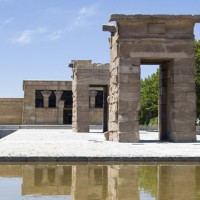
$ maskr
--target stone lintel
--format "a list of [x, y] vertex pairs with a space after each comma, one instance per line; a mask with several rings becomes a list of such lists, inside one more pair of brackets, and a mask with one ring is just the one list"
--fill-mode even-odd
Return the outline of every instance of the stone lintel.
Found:
[[87, 70], [85, 69], [98, 69], [105, 70], [109, 70], [109, 68], [110, 64], [108, 63], [92, 63], [92, 61], [90, 60], [72, 60], [70, 64], [69, 65], [70, 68], [75, 68]]
[[154, 20], [161, 21], [159, 20], [165, 21], [182, 20], [193, 21], [195, 23], [200, 23], [200, 15], [161, 15], [143, 15], [139, 14], [133, 15], [113, 14], [112, 14], [109, 21], [125, 21], [123, 20], [130, 21], [139, 21], [143, 22], [143, 20], [149, 20], [156, 21]]
[[88, 66], [92, 64], [92, 61], [90, 60], [71, 60], [71, 62], [70, 66], [73, 62], [74, 67], [81, 66]]
[[102, 27], [103, 32], [104, 31], [107, 31], [113, 33], [117, 32], [116, 31], [116, 26], [112, 24], [104, 24]]

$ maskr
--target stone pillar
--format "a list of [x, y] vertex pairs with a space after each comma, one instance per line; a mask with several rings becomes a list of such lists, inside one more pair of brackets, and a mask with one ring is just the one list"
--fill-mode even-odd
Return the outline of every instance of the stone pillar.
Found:
[[95, 108], [95, 99], [97, 95], [97, 91], [93, 90], [91, 90], [90, 92], [89, 90], [90, 104], [90, 108]]
[[[73, 74], [74, 78], [72, 82], [73, 99], [73, 103], [72, 126], [72, 131], [75, 132], [89, 132], [89, 84], [84, 82], [85, 74], [80, 72], [80, 74], [78, 71], [78, 67], [74, 69]], [[78, 82], [77, 80], [79, 77], [80, 81]]]
[[56, 107], [59, 107], [59, 102], [61, 99], [61, 97], [63, 93], [63, 91], [57, 90], [58, 91], [54, 91], [54, 93], [56, 97]]
[[63, 124], [63, 117], [64, 105], [64, 101], [60, 100], [58, 103], [58, 123], [59, 125]]
[[[195, 80], [195, 62], [193, 56], [191, 58], [190, 54], [185, 58], [178, 58], [174, 59], [171, 75], [171, 86], [170, 97], [171, 95], [170, 102], [171, 105], [170, 110], [170, 116], [169, 120], [170, 120], [171, 129], [169, 139], [175, 142], [184, 142], [188, 141], [189, 142], [196, 141], [196, 128], [195, 124], [196, 116], [196, 103]], [[194, 56], [194, 42], [188, 42], [185, 48]]]
[[139, 126], [138, 117], [140, 106], [140, 59], [134, 58], [121, 58], [120, 60], [119, 71], [118, 70], [119, 78], [119, 101], [118, 114], [119, 136], [119, 141], [124, 142], [137, 142], [140, 140], [139, 137]]
[[51, 91], [47, 90], [43, 90], [45, 91], [41, 91], [41, 93], [44, 99], [44, 108], [48, 108], [49, 106], [49, 96], [51, 95]]
[[160, 64], [159, 85], [159, 132], [160, 140], [165, 140], [169, 139], [168, 136], [170, 131], [169, 122], [168, 118], [170, 117], [169, 115], [169, 111], [170, 101], [168, 101], [170, 93], [170, 82], [168, 74], [170, 70], [168, 65], [166, 64], [162, 64], [161, 66]]
[[108, 99], [109, 103], [109, 140], [116, 140], [120, 142], [139, 142], [139, 131], [138, 114], [140, 107], [140, 59], [136, 58], [121, 58], [116, 60], [111, 65], [111, 70], [110, 91], [110, 95]]

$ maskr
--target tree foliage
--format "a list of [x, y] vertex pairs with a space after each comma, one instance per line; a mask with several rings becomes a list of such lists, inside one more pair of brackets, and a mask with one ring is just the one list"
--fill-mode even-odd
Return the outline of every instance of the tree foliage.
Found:
[[200, 41], [195, 41], [195, 58], [196, 70], [196, 74], [195, 79], [196, 87], [197, 103], [197, 118], [200, 118]]
[[151, 119], [159, 117], [158, 116], [158, 103], [159, 85], [159, 70], [156, 71], [158, 72], [151, 74], [153, 75], [149, 76], [143, 80], [142, 78], [141, 83], [141, 106], [139, 116], [139, 123], [142, 125], [147, 125], [150, 123]]

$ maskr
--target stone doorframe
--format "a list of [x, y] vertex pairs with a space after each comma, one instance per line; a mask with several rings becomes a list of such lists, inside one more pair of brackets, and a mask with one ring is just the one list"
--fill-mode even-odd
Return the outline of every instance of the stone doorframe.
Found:
[[145, 63], [152, 64], [160, 64], [160, 83], [159, 116], [160, 140], [169, 140], [175, 142], [190, 142], [196, 140], [196, 129], [195, 125], [196, 113], [195, 74], [194, 47], [194, 37], [193, 30], [195, 23], [200, 22], [200, 16], [195, 15], [111, 15], [110, 21], [117, 21], [116, 25], [103, 25], [103, 30], [111, 32], [110, 45], [111, 52], [110, 75], [109, 106], [109, 126], [108, 139], [123, 142], [140, 142], [139, 133], [138, 113], [140, 109], [140, 65]]
[[98, 64], [96, 63], [92, 64], [91, 60], [72, 60], [72, 63], [69, 64], [69, 67], [72, 68], [73, 72], [72, 89], [73, 94], [72, 123], [72, 131], [75, 132], [89, 132], [89, 123], [90, 125], [89, 116], [89, 90], [90, 86], [97, 87], [107, 87], [109, 84], [109, 64]]

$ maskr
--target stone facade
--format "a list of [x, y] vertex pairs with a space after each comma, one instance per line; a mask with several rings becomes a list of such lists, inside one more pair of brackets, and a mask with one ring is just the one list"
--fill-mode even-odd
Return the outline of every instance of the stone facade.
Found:
[[[63, 123], [64, 102], [61, 98], [63, 91], [71, 91], [71, 81], [24, 81], [23, 85], [24, 93], [23, 117], [23, 124], [63, 124]], [[43, 106], [39, 107], [36, 106], [36, 91], [41, 91], [41, 95], [43, 96]], [[51, 107], [49, 105], [49, 98], [52, 93], [53, 92], [54, 92], [56, 100], [55, 106]]]
[[[64, 91], [72, 92], [72, 85], [71, 81], [24, 81], [23, 90], [24, 88], [24, 98], [0, 98], [0, 124], [4, 125], [13, 124], [55, 124], [53, 125], [60, 124], [72, 124], [72, 106], [65, 106], [65, 101], [71, 100], [72, 102], [72, 95], [66, 98], [65, 94], [65, 99], [62, 98]], [[91, 124], [102, 124], [103, 120], [103, 109], [101, 108], [95, 107], [95, 96], [93, 99], [89, 99], [89, 104], [93, 104], [89, 109], [89, 120]], [[36, 105], [36, 96], [37, 91], [39, 91], [43, 100], [43, 105], [38, 107]], [[55, 104], [53, 107], [49, 107], [49, 99], [53, 92], [55, 96]], [[95, 88], [94, 92], [97, 93], [103, 89], [100, 88]]]
[[[73, 109], [72, 130], [75, 132], [89, 132], [89, 128], [90, 120], [89, 115], [90, 115], [89, 111], [90, 107], [89, 102], [89, 96], [91, 97], [90, 99], [90, 103], [93, 110], [94, 105], [94, 101], [95, 93], [94, 89], [91, 89], [91, 87], [95, 88], [96, 87], [102, 87], [104, 91], [104, 100], [106, 95], [106, 90], [109, 83], [109, 64], [92, 64], [91, 60], [73, 60], [69, 67], [71, 67], [73, 71], [72, 92], [73, 90]], [[107, 107], [104, 103], [104, 114], [103, 112], [104, 120], [104, 129], [106, 129], [107, 117], [106, 119], [107, 113]]]
[[116, 26], [112, 25], [104, 25], [102, 30], [111, 32], [110, 44], [111, 54], [110, 74], [111, 74], [109, 91], [110, 95], [108, 99], [109, 105], [109, 126], [108, 139], [123, 142], [139, 142], [139, 133], [138, 114], [140, 107], [140, 64], [160, 64], [160, 88], [159, 111], [160, 140], [168, 140], [176, 142], [188, 142], [196, 140], [196, 131], [195, 127], [196, 111], [195, 78], [194, 45], [194, 37], [193, 30], [195, 23], [200, 22], [200, 16], [184, 15], [111, 15], [110, 21], [117, 21]]
[[0, 124], [18, 124], [22, 124], [22, 120], [23, 104], [23, 98], [1, 98], [0, 101]]

